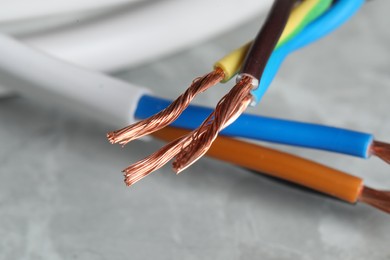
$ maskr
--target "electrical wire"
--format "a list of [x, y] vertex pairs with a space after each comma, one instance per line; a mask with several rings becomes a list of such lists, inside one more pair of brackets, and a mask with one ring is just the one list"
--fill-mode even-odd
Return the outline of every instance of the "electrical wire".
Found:
[[[124, 145], [131, 141], [163, 128], [171, 123], [175, 120], [197, 95], [205, 91], [209, 88], [226, 79], [225, 69], [231, 70], [233, 63], [239, 62], [237, 59], [237, 55], [242, 55], [245, 50], [242, 48], [238, 52], [236, 51], [219, 61], [221, 67], [215, 66], [213, 71], [205, 75], [194, 80], [190, 87], [167, 107], [163, 110], [148, 118], [140, 121], [134, 124], [115, 131], [110, 132], [106, 135], [111, 143], [118, 143]], [[326, 9], [326, 5], [320, 4], [321, 0], [308, 0], [303, 3], [296, 6], [289, 17], [286, 27], [281, 36], [279, 43], [287, 38], [298, 32], [298, 29], [303, 27], [303, 23], [314, 18]]]
[[283, 61], [290, 53], [308, 45], [318, 40], [338, 28], [354, 15], [362, 6], [366, 0], [337, 0], [328, 11], [308, 25], [295, 37], [278, 49], [274, 51], [268, 62], [258, 88], [254, 89], [252, 92], [254, 99], [254, 103], [258, 103], [267, 90], [270, 85]]
[[[223, 137], [218, 137], [208, 151], [207, 155], [214, 158], [240, 166], [301, 185], [353, 204], [357, 202], [362, 202], [390, 214], [390, 191], [381, 191], [365, 186], [362, 179], [306, 159], [301, 158], [287, 153], [229, 138]], [[152, 134], [153, 136], [165, 141], [169, 142], [180, 136], [188, 134], [188, 131], [168, 127]]]
[[[179, 172], [189, 166], [203, 155], [207, 150], [215, 139], [218, 133], [226, 126], [232, 122], [232, 118], [236, 118], [238, 116], [232, 113], [233, 110], [238, 111], [243, 111], [242, 107], [243, 103], [237, 97], [245, 98], [247, 97], [246, 93], [249, 89], [250, 86], [255, 87], [259, 84], [255, 81], [260, 78], [262, 79], [261, 75], [262, 69], [251, 71], [244, 67], [243, 71], [252, 74], [249, 78], [253, 79], [249, 85], [248, 73], [244, 73], [239, 77], [239, 81], [247, 82], [237, 88], [236, 87], [221, 100], [217, 105], [216, 112], [212, 114], [202, 123], [200, 127], [193, 131], [192, 137], [193, 141], [186, 144], [177, 155], [173, 164], [175, 171]], [[342, 12], [349, 18], [350, 17], [347, 6], [344, 1], [340, 1], [334, 6], [338, 7], [337, 11]], [[336, 24], [340, 25], [346, 18], [339, 14], [340, 19], [336, 20]], [[263, 48], [265, 53], [270, 53], [273, 48]], [[273, 40], [270, 45], [275, 45], [277, 40]], [[267, 62], [263, 62], [263, 66], [259, 66], [264, 69]], [[281, 0], [280, 5], [284, 4], [288, 5]], [[251, 62], [255, 64], [259, 62], [255, 60]], [[330, 31], [324, 30], [325, 34]], [[275, 11], [273, 17], [277, 16]], [[269, 32], [262, 36], [269, 35]], [[251, 57], [250, 53], [247, 57]], [[208, 130], [204, 131], [206, 127]], [[279, 29], [279, 35], [281, 32]], [[231, 100], [228, 102], [225, 100]], [[284, 22], [285, 25], [286, 20]]]
[[[149, 91], [143, 88], [140, 93], [138, 88], [128, 83], [97, 73], [92, 73], [83, 69], [78, 69], [74, 66], [57, 60], [22, 44], [15, 40], [3, 35], [0, 39], [1, 47], [0, 51], [2, 58], [0, 68], [1, 80], [11, 89], [17, 91], [26, 96], [35, 98], [41, 102], [52, 102], [75, 111], [79, 114], [84, 114], [92, 117], [103, 123], [116, 127], [130, 123], [135, 121], [134, 116], [140, 119], [148, 117], [166, 107], [170, 102], [162, 99], [146, 95]], [[332, 128], [316, 125], [297, 123], [290, 121], [281, 121], [269, 118], [244, 115], [222, 132], [222, 134], [260, 140], [275, 142], [343, 153], [366, 158], [373, 154], [388, 161], [390, 149], [388, 144], [381, 145], [382, 149], [377, 149], [378, 145], [373, 144], [373, 135], [336, 128]], [[189, 129], [194, 129], [210, 114], [211, 110], [197, 106], [190, 106], [172, 125]], [[41, 62], [36, 62], [21, 73], [22, 64], [31, 64], [34, 59]], [[117, 89], [117, 85], [121, 86], [121, 90]], [[375, 140], [375, 144], [381, 143]]]
[[[326, 11], [330, 6], [333, 0], [305, 0], [298, 5], [294, 7], [293, 11], [292, 11], [288, 21], [275, 49], [277, 49], [293, 38], [301, 31], [310, 23], [316, 19]], [[214, 68], [219, 68], [223, 69], [225, 76], [224, 80], [221, 82], [227, 82], [239, 71], [247, 53], [252, 44], [252, 40], [246, 44], [234, 50], [216, 62], [214, 64]]]
[[[168, 162], [187, 145], [189, 145], [192, 141], [192, 132], [178, 138], [162, 148], [158, 150], [152, 154], [141, 160], [131, 165], [122, 171], [125, 173], [125, 182], [129, 187], [136, 182], [150, 174], [152, 172], [160, 168]], [[250, 102], [250, 96], [245, 102]], [[235, 109], [240, 109], [240, 106]]]
[[151, 133], [157, 130], [165, 127], [177, 119], [185, 108], [187, 108], [190, 103], [195, 97], [195, 96], [213, 86], [222, 80], [224, 75], [222, 69], [217, 69], [212, 72], [205, 75], [194, 80], [190, 87], [180, 96], [166, 107], [166, 108], [146, 119], [113, 132], [109, 132], [107, 135], [108, 140], [112, 143], [118, 143], [124, 145], [131, 141]]
[[[1, 69], [2, 81], [7, 83], [12, 89], [19, 90], [24, 95], [36, 97], [40, 101], [51, 101], [55, 103], [72, 109], [78, 113], [84, 113], [112, 126], [119, 126], [133, 121], [133, 111], [137, 108], [134, 115], [138, 118], [144, 118], [166, 107], [168, 103], [164, 100], [143, 95], [149, 91], [143, 89], [141, 94], [135, 94], [140, 90], [133, 91], [134, 86], [122, 81], [112, 79], [106, 76], [78, 69], [66, 63], [57, 61], [41, 53], [35, 51], [30, 48], [23, 47], [23, 51], [19, 48], [21, 44], [3, 35], [0, 39], [2, 56], [2, 67], [8, 62], [12, 61], [13, 72], [9, 74], [10, 65], [5, 65], [8, 69]], [[373, 142], [372, 135], [353, 131], [299, 123], [295, 124], [291, 121], [282, 121], [280, 125], [275, 119], [245, 115], [222, 132], [224, 134], [264, 140], [340, 152], [366, 158], [372, 154], [378, 156], [387, 161], [390, 153], [389, 145], [377, 141]], [[204, 108], [190, 106], [181, 117], [176, 120], [173, 125], [194, 129], [211, 111]], [[32, 75], [20, 74], [21, 64], [29, 64], [35, 59], [36, 55], [43, 56], [44, 62], [28, 66]], [[105, 93], [109, 85], [119, 97], [113, 97], [113, 93]], [[88, 101], [84, 104], [83, 98], [76, 97], [83, 94]], [[116, 85], [122, 86], [122, 90], [117, 90]], [[47, 77], [49, 70], [52, 77]], [[53, 71], [54, 68], [61, 68], [57, 71]], [[75, 90], [69, 86], [76, 86]], [[104, 93], [100, 95], [104, 87]], [[21, 53], [25, 55], [15, 55]]]
[[[256, 115], [247, 114], [243, 114], [233, 123], [220, 132], [222, 135], [231, 136], [290, 145], [329, 151], [355, 156], [362, 158], [369, 158], [372, 153], [371, 150], [374, 138], [372, 134], [316, 124], [304, 123], [290, 120], [286, 120]], [[202, 123], [213, 110], [202, 106], [190, 105], [171, 125], [171, 126], [189, 129], [194, 129]], [[147, 118], [152, 115], [168, 106], [171, 101], [160, 98], [149, 96], [143, 96], [139, 101], [135, 114], [135, 118], [142, 119]]]
[[276, 46], [287, 24], [288, 18], [294, 6], [297, 1], [287, 0], [275, 0], [272, 8], [264, 24], [252, 44], [247, 54], [240, 72], [241, 76], [247, 75], [256, 80], [257, 84], [254, 86], [257, 87], [269, 58]]
[[[220, 101], [210, 116], [211, 120], [205, 122], [198, 128], [192, 132], [192, 142], [179, 152], [174, 160], [173, 167], [176, 172], [180, 172], [188, 167], [198, 160], [210, 147], [220, 131], [228, 125], [228, 122], [233, 122], [245, 110], [249, 103], [244, 103], [244, 99], [251, 95], [251, 89], [257, 88], [258, 84], [268, 60], [272, 53], [286, 25], [293, 7], [297, 1], [285, 0], [275, 0], [267, 18], [260, 30], [247, 54], [240, 73], [237, 78], [237, 83]], [[236, 110], [238, 114], [232, 112]], [[239, 107], [242, 109], [235, 109]]]

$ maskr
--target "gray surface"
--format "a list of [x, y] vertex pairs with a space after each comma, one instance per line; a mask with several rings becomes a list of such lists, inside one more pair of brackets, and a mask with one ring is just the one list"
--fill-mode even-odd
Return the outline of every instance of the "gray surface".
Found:
[[[0, 101], [0, 253], [0, 259], [343, 259], [390, 259], [390, 216], [362, 204], [354, 206], [250, 173], [236, 167], [209, 159], [203, 159], [177, 178], [167, 166], [130, 189], [124, 186], [120, 169], [150, 153], [163, 144], [156, 141], [132, 143], [125, 148], [109, 145], [105, 139], [108, 127], [59, 109], [21, 98]], [[346, 26], [328, 38], [289, 58], [260, 107], [250, 112], [351, 128], [375, 133], [378, 139], [390, 140], [390, 122], [388, 118], [390, 90], [390, 40], [388, 11], [390, 2], [377, 0], [368, 5]], [[206, 72], [214, 60], [253, 35], [257, 22], [253, 22], [244, 27], [187, 51], [121, 74], [121, 78], [147, 86], [152, 86], [159, 95], [169, 97], [177, 95], [195, 76]], [[367, 184], [375, 188], [390, 189], [389, 167], [375, 158], [366, 161], [350, 157], [309, 150], [278, 146], [279, 148], [323, 162], [365, 178]], [[223, 85], [204, 95], [197, 102], [213, 105], [227, 88]]]

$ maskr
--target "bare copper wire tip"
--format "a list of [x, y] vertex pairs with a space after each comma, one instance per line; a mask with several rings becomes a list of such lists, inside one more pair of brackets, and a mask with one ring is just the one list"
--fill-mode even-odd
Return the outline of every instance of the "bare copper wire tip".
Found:
[[171, 142], [155, 152], [147, 157], [131, 165], [121, 172], [124, 172], [125, 182], [127, 186], [130, 186], [142, 179], [152, 172], [162, 167], [174, 157], [181, 150], [183, 146], [187, 145], [190, 140], [189, 135], [184, 136], [179, 138]]
[[221, 68], [216, 68], [215, 70], [205, 75], [194, 80], [189, 88], [166, 108], [158, 113], [148, 118], [116, 131], [110, 132], [107, 135], [108, 140], [112, 143], [118, 143], [124, 145], [131, 141], [154, 132], [163, 128], [175, 121], [197, 95], [215, 85], [223, 79], [225, 75]]
[[390, 214], [390, 191], [382, 191], [373, 189], [366, 186], [364, 186], [360, 195], [359, 200], [360, 201], [378, 209], [387, 213]]
[[371, 153], [376, 156], [380, 158], [384, 161], [390, 164], [390, 144], [378, 141], [374, 141], [371, 147]]
[[218, 103], [214, 112], [200, 127], [193, 131], [192, 140], [176, 157], [173, 163], [173, 167], [177, 174], [179, 173], [187, 168], [204, 155], [210, 148], [212, 144], [217, 137], [220, 131], [236, 120], [248, 106], [252, 100], [250, 92], [252, 88], [252, 78], [248, 77], [243, 77], [232, 89], [229, 93], [224, 96]]

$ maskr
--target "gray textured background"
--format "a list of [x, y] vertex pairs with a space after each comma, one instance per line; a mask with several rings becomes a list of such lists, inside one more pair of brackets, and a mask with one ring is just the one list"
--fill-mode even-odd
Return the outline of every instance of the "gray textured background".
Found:
[[[163, 145], [156, 141], [132, 143], [124, 149], [108, 144], [104, 135], [110, 128], [77, 115], [23, 98], [15, 98], [0, 101], [0, 259], [259, 259], [390, 259], [390, 216], [364, 205], [351, 205], [254, 174], [233, 166], [209, 159], [203, 159], [177, 178], [167, 166], [131, 188], [125, 187], [120, 170]], [[329, 37], [289, 58], [260, 106], [249, 112], [320, 123], [375, 133], [378, 139], [390, 141], [389, 99], [390, 95], [390, 62], [389, 1], [377, 0], [367, 5], [351, 22]], [[196, 76], [207, 72], [214, 60], [253, 36], [260, 21], [253, 21], [248, 24], [191, 49], [116, 75], [126, 80], [153, 88], [160, 96], [175, 97]], [[390, 167], [377, 159], [363, 160], [335, 154], [281, 146], [276, 147], [301, 155], [363, 177], [368, 185], [382, 189], [390, 189]], [[197, 103], [213, 105], [228, 88], [221, 86], [202, 96]]]

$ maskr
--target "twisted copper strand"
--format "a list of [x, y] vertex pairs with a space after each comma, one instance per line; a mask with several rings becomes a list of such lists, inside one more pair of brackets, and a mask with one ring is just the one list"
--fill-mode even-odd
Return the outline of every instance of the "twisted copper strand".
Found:
[[148, 118], [116, 131], [110, 132], [107, 135], [108, 140], [112, 143], [118, 143], [124, 145], [131, 141], [154, 132], [163, 128], [177, 119], [183, 111], [187, 108], [190, 103], [197, 95], [220, 82], [224, 77], [223, 69], [217, 68], [215, 70], [205, 75], [194, 80], [189, 88], [166, 108], [158, 113]]
[[390, 213], [390, 191], [385, 191], [373, 189], [369, 187], [365, 186], [364, 186], [358, 200], [371, 206], [381, 210], [387, 213]]
[[376, 156], [380, 158], [384, 161], [390, 164], [390, 144], [378, 141], [374, 141], [371, 148], [371, 153]]
[[252, 99], [250, 92], [252, 88], [252, 78], [248, 77], [243, 77], [230, 92], [221, 99], [211, 117], [212, 121], [206, 121], [192, 133], [192, 141], [186, 146], [183, 149], [176, 157], [173, 166], [174, 170], [178, 173], [190, 166], [207, 152], [218, 135], [220, 131], [236, 120], [249, 105]]
[[145, 158], [131, 165], [121, 172], [124, 172], [125, 182], [128, 187], [145, 177], [152, 172], [162, 167], [169, 161], [181, 150], [183, 146], [187, 144], [189, 140], [188, 135], [179, 138], [171, 142], [167, 145]]

